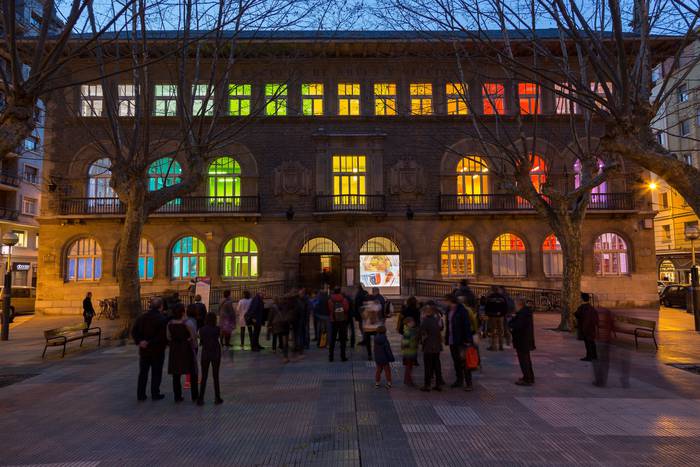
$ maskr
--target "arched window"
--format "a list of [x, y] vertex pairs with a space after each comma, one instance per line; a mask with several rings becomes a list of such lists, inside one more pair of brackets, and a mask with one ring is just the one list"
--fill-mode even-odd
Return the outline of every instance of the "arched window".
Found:
[[149, 191], [156, 191], [166, 187], [174, 185], [181, 181], [182, 170], [180, 164], [172, 158], [164, 157], [153, 162], [148, 169], [149, 181]]
[[241, 168], [238, 162], [234, 159], [230, 157], [220, 157], [213, 161], [209, 167], [208, 176], [210, 203], [222, 204], [220, 203], [232, 204], [239, 201], [236, 198], [241, 196]]
[[531, 154], [530, 158], [531, 162], [530, 178], [535, 189], [540, 193], [542, 187], [545, 183], [547, 178], [547, 167], [546, 163], [542, 157], [536, 154]]
[[465, 236], [459, 234], [455, 234], [447, 237], [442, 243], [440, 252], [441, 276], [450, 278], [459, 277], [464, 277], [475, 273], [474, 259], [475, 255], [474, 246], [471, 240]]
[[102, 267], [102, 253], [101, 248], [94, 238], [88, 237], [78, 239], [72, 243], [67, 251], [65, 281], [94, 281], [101, 279]]
[[240, 236], [231, 239], [224, 245], [224, 268], [223, 275], [225, 278], [238, 279], [250, 279], [258, 277], [258, 248], [255, 242], [251, 238]]
[[596, 272], [599, 275], [620, 275], [629, 273], [628, 259], [626, 242], [618, 235], [614, 233], [605, 233], [597, 237], [594, 246], [594, 256]]
[[88, 198], [115, 198], [116, 196], [110, 184], [112, 174], [111, 169], [111, 162], [109, 158], [102, 158], [92, 163], [88, 170]]
[[139, 246], [138, 267], [140, 280], [151, 280], [154, 276], [154, 249], [153, 244], [144, 238], [141, 238]]
[[317, 237], [311, 239], [304, 244], [300, 252], [302, 254], [340, 254], [340, 250], [337, 244], [330, 239], [323, 237]]
[[563, 273], [563, 255], [560, 243], [555, 235], [551, 233], [545, 240], [542, 245], [543, 259], [543, 268], [545, 276], [550, 277], [560, 277]]
[[524, 243], [518, 236], [509, 233], [505, 233], [496, 238], [492, 245], [492, 263], [493, 275], [499, 277], [522, 277], [526, 275], [526, 251]]
[[389, 293], [400, 293], [400, 259], [399, 250], [395, 243], [390, 239], [385, 237], [373, 237], [366, 241], [360, 249], [360, 280], [363, 285], [369, 287], [381, 287], [384, 292]]
[[190, 236], [179, 239], [172, 248], [172, 268], [171, 275], [172, 279], [183, 279], [206, 275], [206, 248], [203, 241], [193, 236]]
[[481, 156], [469, 155], [461, 159], [457, 166], [457, 194], [462, 198], [470, 199], [477, 202], [482, 195], [486, 195], [489, 191], [488, 182], [488, 167], [485, 160]]
[[[582, 165], [581, 160], [577, 159], [574, 164], [573, 168], [574, 172], [574, 182], [575, 188], [579, 188], [581, 184], [582, 170]], [[607, 193], [607, 182], [604, 181], [600, 184], [594, 187], [591, 191], [592, 194], [603, 194]], [[597, 162], [598, 168], [598, 173], [602, 172], [604, 166], [604, 162], [598, 158]]]

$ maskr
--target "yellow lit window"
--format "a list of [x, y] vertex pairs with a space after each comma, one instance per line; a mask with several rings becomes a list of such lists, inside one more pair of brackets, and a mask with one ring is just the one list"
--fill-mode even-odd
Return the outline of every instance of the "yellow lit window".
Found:
[[410, 83], [411, 109], [411, 115], [430, 115], [433, 113], [432, 108], [432, 84], [428, 83]]
[[287, 88], [286, 84], [265, 84], [266, 115], [271, 116], [283, 116], [287, 115]]
[[440, 252], [441, 272], [442, 276], [451, 278], [460, 277], [464, 277], [475, 273], [474, 259], [475, 255], [474, 245], [470, 239], [460, 234], [454, 234], [446, 238], [442, 243]]
[[338, 115], [345, 116], [360, 116], [360, 83], [338, 83]]
[[306, 116], [318, 116], [323, 115], [323, 83], [310, 83], [308, 84], [302, 84], [302, 113]]
[[342, 206], [354, 205], [363, 206], [367, 205], [366, 192], [366, 156], [362, 155], [333, 155], [332, 160], [333, 184], [333, 205]]
[[229, 115], [234, 116], [246, 116], [250, 115], [251, 91], [251, 84], [229, 84]]
[[468, 87], [465, 83], [447, 83], [446, 86], [447, 110], [448, 115], [467, 115], [468, 113], [467, 97]]
[[396, 84], [390, 83], [378, 83], [374, 85], [374, 89], [375, 115], [386, 116], [397, 115], [397, 107]]
[[476, 197], [488, 194], [488, 167], [485, 160], [482, 157], [474, 155], [469, 155], [461, 159], [457, 166], [457, 194], [461, 196], [470, 197]]

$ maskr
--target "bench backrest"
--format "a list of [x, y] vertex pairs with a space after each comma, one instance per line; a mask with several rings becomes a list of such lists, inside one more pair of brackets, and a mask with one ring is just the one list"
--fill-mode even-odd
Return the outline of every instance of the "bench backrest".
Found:
[[615, 321], [631, 325], [652, 329], [656, 329], [656, 321], [648, 320], [637, 318], [621, 315], [615, 315], [614, 317]]
[[72, 325], [59, 328], [52, 329], [44, 331], [45, 338], [51, 338], [76, 332], [81, 331], [87, 329], [87, 325], [85, 322], [80, 324]]

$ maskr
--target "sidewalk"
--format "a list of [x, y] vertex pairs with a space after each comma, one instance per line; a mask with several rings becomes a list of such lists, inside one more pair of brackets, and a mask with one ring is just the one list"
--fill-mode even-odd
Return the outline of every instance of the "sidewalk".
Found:
[[[612, 364], [609, 388], [592, 387], [591, 365], [579, 361], [584, 347], [573, 335], [546, 330], [557, 326], [557, 315], [535, 315], [537, 350], [533, 355], [537, 385], [526, 389], [512, 384], [519, 374], [514, 351], [482, 352], [484, 371], [474, 374], [475, 391], [470, 393], [455, 389], [426, 393], [401, 385], [402, 366], [394, 365], [394, 389], [373, 389], [373, 365], [360, 347], [351, 352], [351, 363], [328, 363], [326, 351], [313, 349], [286, 366], [269, 349], [260, 353], [237, 351], [222, 364], [223, 406], [213, 406], [211, 391], [203, 408], [188, 402], [173, 404], [169, 377], [165, 375], [162, 388], [167, 397], [164, 401], [139, 403], [135, 400], [136, 348], [131, 345], [84, 351], [44, 365], [36, 376], [0, 389], [0, 403], [4, 441], [0, 463], [11, 465], [62, 463], [71, 466], [240, 465], [394, 466], [534, 465], [697, 465], [697, 446], [700, 441], [700, 376], [665, 365], [679, 354], [700, 363], [700, 336], [685, 330], [687, 317], [679, 310], [661, 311], [660, 352], [646, 342], [635, 352], [633, 342], [616, 346], [616, 358], [630, 361], [629, 388], [620, 385], [618, 367]], [[448, 352], [441, 353], [446, 382], [452, 383], [452, 370]], [[18, 339], [24, 325], [26, 333], [43, 327], [39, 321], [16, 327]], [[389, 323], [394, 353], [399, 357], [399, 340]], [[417, 382], [422, 382], [422, 365], [414, 375]], [[678, 340], [687, 348], [673, 349]]]

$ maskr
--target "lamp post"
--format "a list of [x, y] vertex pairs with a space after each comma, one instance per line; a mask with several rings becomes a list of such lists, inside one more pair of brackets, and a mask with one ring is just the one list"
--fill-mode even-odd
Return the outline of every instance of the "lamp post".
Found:
[[700, 331], [700, 283], [698, 273], [698, 267], [696, 263], [696, 259], [694, 241], [700, 238], [700, 230], [697, 225], [686, 225], [685, 230], [685, 238], [691, 242], [691, 267], [690, 271], [691, 275], [690, 300], [689, 300], [691, 307], [688, 311], [694, 313], [695, 331]]
[[11, 284], [12, 280], [11, 273], [11, 257], [12, 247], [18, 243], [19, 237], [10, 231], [2, 236], [2, 244], [8, 247], [8, 251], [6, 259], [6, 269], [5, 273], [2, 298], [3, 300], [3, 311], [2, 328], [0, 338], [1, 340], [5, 341], [9, 339], [9, 327], [11, 304]]

